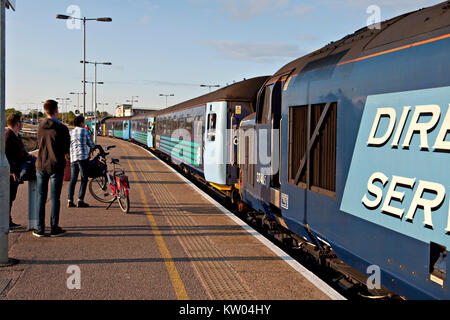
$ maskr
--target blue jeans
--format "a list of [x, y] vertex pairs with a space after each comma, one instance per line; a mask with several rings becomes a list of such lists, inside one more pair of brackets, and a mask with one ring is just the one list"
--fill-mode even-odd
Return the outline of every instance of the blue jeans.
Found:
[[78, 201], [84, 201], [87, 186], [89, 177], [88, 176], [88, 159], [84, 160], [78, 161], [71, 163], [71, 179], [68, 192], [68, 200], [73, 202], [75, 187], [78, 178], [78, 174], [81, 173], [81, 181], [78, 198]]
[[57, 231], [59, 227], [60, 201], [60, 197], [63, 184], [64, 172], [53, 173], [49, 173], [45, 171], [37, 171], [37, 189], [38, 195], [39, 215], [38, 232], [45, 232], [45, 214], [46, 202], [48, 194], [48, 184], [50, 180], [50, 194], [52, 207], [51, 212], [51, 232]]

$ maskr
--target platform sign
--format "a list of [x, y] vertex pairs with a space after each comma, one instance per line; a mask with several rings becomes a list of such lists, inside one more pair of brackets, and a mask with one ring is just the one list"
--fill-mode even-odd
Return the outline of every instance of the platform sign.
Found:
[[365, 106], [340, 210], [427, 243], [431, 241], [445, 246], [450, 247], [450, 87], [438, 88], [369, 96]]

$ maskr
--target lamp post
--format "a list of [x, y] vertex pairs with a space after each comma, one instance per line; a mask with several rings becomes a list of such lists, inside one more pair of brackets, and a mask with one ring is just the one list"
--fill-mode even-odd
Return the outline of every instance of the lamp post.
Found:
[[[100, 106], [105, 106], [105, 108], [108, 106], [110, 105], [107, 103], [97, 103], [98, 106], [102, 105]], [[103, 109], [105, 110], [107, 109]]]
[[[94, 94], [94, 86], [95, 84], [95, 89], [97, 84], [104, 84], [104, 82], [99, 82], [95, 81], [91, 82], [89, 81], [85, 81], [85, 83], [90, 83], [92, 86], [92, 110], [94, 114], [94, 142], [95, 144], [97, 139], [96, 134], [97, 133], [96, 126], [97, 126], [96, 119], [97, 119], [96, 114], [96, 108], [97, 110], [96, 101], [96, 88], [95, 91], [95, 95]], [[95, 101], [94, 102], [94, 97], [95, 97]]]
[[135, 100], [135, 98], [139, 98], [139, 96], [132, 96], [132, 99], [130, 100], [126, 100], [126, 102], [131, 102], [132, 109], [133, 109], [134, 103], [135, 101], [136, 103], [139, 101]]
[[70, 98], [56, 98], [57, 101], [63, 101], [64, 103], [64, 109], [66, 121], [66, 123], [68, 122], [67, 107], [67, 101], [70, 101]]
[[91, 21], [110, 22], [113, 20], [112, 19], [108, 17], [96, 18], [87, 18], [85, 17], [81, 18], [70, 16], [58, 14], [55, 18], [65, 20], [72, 19], [79, 20], [83, 21], [83, 116], [86, 117], [86, 62], [86, 21]]
[[204, 84], [200, 85], [200, 87], [207, 87], [209, 88], [209, 92], [211, 92], [211, 88], [220, 88], [220, 85], [202, 85]]
[[11, 9], [15, 10], [15, 0], [0, 0], [0, 185], [2, 186], [2, 190], [0, 193], [0, 266], [8, 266], [18, 263], [18, 260], [14, 259], [8, 257], [9, 216], [9, 209], [10, 171], [10, 167], [5, 152], [5, 115], [5, 69], [6, 62], [5, 59], [6, 48], [5, 35], [5, 23], [6, 9], [12, 8]]
[[78, 110], [80, 108], [79, 101], [79, 95], [81, 95], [84, 93], [73, 92], [68, 93], [71, 95], [77, 95], [77, 106]]
[[[110, 62], [91, 62], [83, 60], [84, 61], [80, 61], [80, 63], [87, 64], [94, 64], [94, 70], [95, 68], [94, 77], [94, 85], [95, 89], [94, 106], [94, 143], [98, 142], [97, 141], [97, 129], [96, 131], [97, 125], [97, 77], [97, 66], [98, 64], [111, 66], [113, 64]], [[100, 83], [98, 84], [102, 84], [104, 83]]]
[[166, 98], [166, 109], [168, 106], [168, 97], [172, 97], [175, 95], [173, 94], [160, 94], [158, 95]]

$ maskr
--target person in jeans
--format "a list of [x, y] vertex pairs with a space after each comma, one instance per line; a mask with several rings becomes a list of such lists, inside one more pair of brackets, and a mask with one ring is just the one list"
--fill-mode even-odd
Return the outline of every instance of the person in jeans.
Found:
[[39, 126], [37, 132], [39, 151], [36, 163], [37, 187], [39, 211], [39, 217], [38, 228], [33, 233], [34, 236], [39, 237], [45, 236], [45, 210], [48, 191], [48, 185], [50, 180], [50, 195], [52, 208], [51, 213], [51, 232], [50, 237], [62, 236], [66, 231], [59, 227], [60, 199], [64, 175], [64, 170], [66, 163], [65, 155], [69, 153], [70, 143], [70, 136], [68, 128], [57, 119], [58, 115], [58, 103], [53, 100], [47, 100], [44, 104], [44, 108], [47, 118], [42, 121]]
[[83, 116], [79, 116], [74, 119], [75, 128], [71, 132], [70, 152], [71, 164], [71, 178], [68, 195], [68, 208], [75, 207], [73, 199], [74, 197], [75, 186], [78, 178], [78, 174], [81, 173], [81, 182], [78, 197], [77, 207], [90, 207], [84, 200], [88, 179], [88, 165], [90, 153], [95, 146], [92, 140], [90, 133], [85, 127], [85, 120]]
[[9, 212], [10, 216], [10, 230], [20, 228], [20, 225], [14, 223], [11, 216], [11, 212], [12, 206], [17, 194], [19, 184], [21, 184], [19, 177], [20, 165], [26, 161], [31, 157], [26, 151], [22, 140], [19, 133], [23, 126], [22, 117], [18, 114], [10, 114], [7, 118], [7, 128], [5, 132], [5, 152], [10, 168], [10, 208]]

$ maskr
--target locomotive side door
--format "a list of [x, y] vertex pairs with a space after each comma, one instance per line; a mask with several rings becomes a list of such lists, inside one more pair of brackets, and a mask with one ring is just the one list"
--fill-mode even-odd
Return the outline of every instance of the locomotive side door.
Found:
[[264, 208], [268, 211], [276, 215], [281, 215], [280, 204], [280, 133], [281, 111], [281, 90], [283, 82], [280, 78], [279, 80], [268, 84], [260, 93], [258, 101], [257, 117], [256, 121], [257, 139], [257, 148], [258, 152], [257, 156], [256, 177], [256, 191], [262, 199]]
[[148, 117], [147, 120], [147, 146], [151, 148], [153, 148], [153, 131], [154, 117]]
[[226, 169], [227, 155], [227, 145], [226, 141], [227, 137], [227, 102], [224, 101], [220, 102], [206, 103], [206, 108], [204, 144], [204, 174], [206, 181], [220, 185], [226, 185], [227, 181]]

